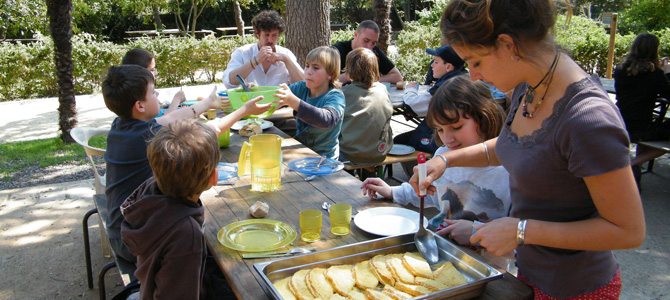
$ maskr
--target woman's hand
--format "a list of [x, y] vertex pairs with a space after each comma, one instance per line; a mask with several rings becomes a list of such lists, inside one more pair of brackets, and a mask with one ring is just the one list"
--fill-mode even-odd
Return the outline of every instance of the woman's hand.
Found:
[[203, 101], [207, 102], [207, 107], [211, 109], [220, 109], [222, 106], [222, 101], [228, 101], [228, 97], [226, 96], [219, 96], [217, 92], [217, 88], [215, 85], [212, 91], [208, 97], [202, 100]]
[[413, 168], [414, 173], [409, 181], [418, 196], [420, 189], [426, 189], [427, 195], [434, 195], [436, 191], [436, 187], [432, 185], [432, 182], [441, 177], [446, 169], [446, 164], [440, 159], [431, 159], [426, 162], [426, 178], [423, 182], [419, 183], [418, 172], [418, 165]]
[[378, 195], [384, 198], [389, 199], [393, 199], [393, 195], [391, 187], [385, 182], [379, 178], [367, 178], [362, 184], [360, 188], [363, 190], [363, 195], [366, 196], [366, 195], [372, 200], [378, 199]]
[[470, 243], [473, 244], [479, 243], [483, 247], [487, 249], [487, 251], [497, 256], [503, 256], [511, 252], [518, 247], [516, 237], [519, 218], [504, 217], [481, 225], [474, 225], [474, 228], [478, 230], [470, 239]]
[[443, 228], [439, 229], [436, 233], [442, 236], [450, 238], [454, 240], [461, 245], [470, 245], [470, 239], [472, 235], [474, 223], [472, 221], [459, 219], [458, 220], [444, 219], [448, 226]]
[[172, 103], [175, 104], [175, 103], [178, 105], [186, 101], [185, 93], [181, 90], [175, 94], [173, 98]]
[[287, 84], [283, 83], [279, 85], [281, 88], [276, 90], [274, 96], [280, 99], [272, 102], [274, 103], [278, 103], [278, 106], [282, 106], [287, 105], [297, 112], [300, 105], [301, 100], [294, 95], [291, 91]]

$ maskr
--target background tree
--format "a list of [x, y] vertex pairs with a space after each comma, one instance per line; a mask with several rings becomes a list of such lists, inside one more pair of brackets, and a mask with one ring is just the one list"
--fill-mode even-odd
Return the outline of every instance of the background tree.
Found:
[[391, 29], [390, 15], [392, 0], [373, 0], [375, 12], [375, 21], [380, 28], [380, 32], [379, 39], [377, 44], [381, 49], [382, 51], [386, 53], [391, 40], [391, 35], [390, 37]]
[[72, 59], [71, 30], [71, 12], [73, 7], [71, 0], [47, 0], [47, 13], [49, 17], [49, 26], [52, 36], [54, 44], [54, 56], [58, 86], [59, 106], [59, 125], [61, 132], [61, 139], [67, 143], [75, 142], [70, 135], [70, 130], [77, 125], [76, 101], [75, 100]]
[[329, 0], [315, 0], [311, 1], [291, 0], [286, 0], [286, 7], [287, 28], [286, 33], [286, 47], [290, 49], [296, 56], [299, 64], [302, 66], [309, 51], [319, 46], [330, 46], [330, 7]]

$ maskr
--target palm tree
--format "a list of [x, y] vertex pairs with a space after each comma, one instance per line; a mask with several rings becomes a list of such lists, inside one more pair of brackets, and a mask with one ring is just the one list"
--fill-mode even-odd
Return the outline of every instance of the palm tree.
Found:
[[59, 100], [59, 127], [61, 131], [61, 139], [67, 143], [75, 142], [70, 135], [70, 130], [78, 124], [77, 117], [74, 89], [73, 68], [72, 64], [71, 23], [72, 0], [46, 0], [47, 6], [47, 12], [50, 22], [49, 26], [54, 44], [54, 58], [55, 62], [57, 79]]
[[391, 30], [390, 19], [390, 15], [392, 0], [373, 0], [374, 9], [376, 13], [375, 17], [375, 21], [380, 28], [380, 32], [379, 39], [377, 44], [383, 52], [387, 53], [387, 50], [391, 40], [390, 35]]

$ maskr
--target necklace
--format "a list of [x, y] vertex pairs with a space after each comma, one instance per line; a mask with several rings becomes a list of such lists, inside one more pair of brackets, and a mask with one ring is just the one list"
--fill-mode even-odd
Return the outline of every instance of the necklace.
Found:
[[[551, 65], [550, 68], [545, 75], [537, 85], [533, 87], [528, 86], [524, 95], [522, 104], [523, 108], [522, 116], [528, 118], [533, 118], [535, 113], [538, 109], [545, 98], [553, 78], [554, 73], [557, 67], [558, 61], [560, 56], [558, 52], [557, 52]], [[538, 88], [541, 83], [548, 78], [547, 87], [542, 97], [534, 107], [531, 113], [527, 108], [528, 103], [532, 103], [533, 99], [534, 90]]]

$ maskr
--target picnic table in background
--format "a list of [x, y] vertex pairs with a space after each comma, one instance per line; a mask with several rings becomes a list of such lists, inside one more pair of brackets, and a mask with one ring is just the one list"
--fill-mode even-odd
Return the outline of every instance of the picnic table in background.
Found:
[[[393, 115], [403, 115], [407, 121], [410, 121], [414, 123], [418, 126], [423, 119], [423, 117], [419, 117], [409, 106], [404, 103], [403, 97], [407, 89], [397, 89], [395, 84], [391, 84], [389, 89], [390, 99], [393, 106]], [[431, 87], [427, 85], [419, 85], [416, 93], [421, 94], [427, 91]]]
[[[223, 35], [223, 37], [232, 37], [237, 36], [237, 27], [217, 27], [216, 30], [221, 31], [222, 31]], [[243, 29], [245, 32], [246, 33], [253, 33], [254, 31], [252, 26], [244, 26]], [[229, 31], [234, 31], [234, 34], [228, 34]]]
[[[124, 32], [134, 38], [145, 36], [172, 35], [180, 35], [182, 31], [178, 29], [165, 29], [161, 31], [153, 30], [144, 30], [126, 31]], [[195, 33], [196, 35], [200, 34], [204, 36], [210, 35], [214, 34], [212, 30], [202, 29], [204, 30], [196, 30]], [[190, 35], [191, 31], [188, 31], [186, 33]]]

